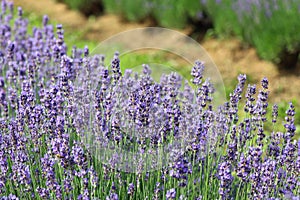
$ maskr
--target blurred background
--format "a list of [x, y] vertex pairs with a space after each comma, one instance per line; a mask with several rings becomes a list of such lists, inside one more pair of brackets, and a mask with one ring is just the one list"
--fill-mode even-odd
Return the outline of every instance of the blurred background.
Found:
[[[300, 8], [300, 0], [267, 0], [263, 1], [257, 0], [38, 0], [14, 0], [15, 5], [23, 7], [25, 14], [29, 19], [31, 27], [41, 26], [43, 14], [49, 15], [51, 24], [63, 24], [65, 31], [65, 41], [69, 47], [75, 46], [82, 48], [87, 44], [92, 51], [101, 41], [123, 31], [141, 27], [151, 27], [155, 26], [175, 29], [193, 38], [203, 46], [219, 68], [225, 84], [227, 96], [234, 88], [237, 81], [236, 76], [241, 73], [247, 74], [248, 83], [258, 84], [263, 77], [268, 77], [270, 84], [270, 103], [278, 103], [283, 112], [287, 107], [287, 101], [293, 101], [299, 108], [300, 90]], [[160, 52], [142, 51], [120, 59], [122, 67], [133, 60], [137, 62], [148, 63], [146, 62], [166, 63], [176, 68], [182, 73], [189, 73], [190, 66], [185, 62], [168, 53]], [[296, 118], [300, 120], [300, 115]]]

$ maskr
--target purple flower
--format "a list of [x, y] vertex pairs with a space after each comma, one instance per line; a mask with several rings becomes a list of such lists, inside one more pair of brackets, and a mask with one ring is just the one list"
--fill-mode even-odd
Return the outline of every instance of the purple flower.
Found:
[[65, 171], [64, 176], [63, 184], [64, 192], [68, 194], [69, 193], [73, 190], [72, 182], [74, 178], [71, 173], [70, 171]]
[[285, 118], [286, 124], [285, 122], [284, 126], [286, 130], [286, 132], [284, 136], [285, 142], [287, 142], [289, 141], [294, 137], [296, 129], [294, 122], [295, 110], [295, 108], [293, 104], [291, 103], [289, 104], [289, 108], [286, 112], [286, 116]]
[[223, 162], [219, 164], [218, 169], [218, 177], [220, 181], [219, 193], [221, 198], [223, 199], [227, 199], [229, 196], [230, 191], [231, 189], [231, 185], [233, 181], [233, 177], [231, 173], [232, 168], [231, 164], [227, 161], [223, 161]]
[[269, 83], [267, 78], [265, 77], [261, 80], [261, 84], [263, 88], [264, 89], [266, 89], [264, 90], [268, 89], [268, 85]]
[[248, 85], [246, 94], [245, 96], [247, 99], [246, 103], [244, 107], [245, 112], [250, 112], [250, 114], [253, 114], [254, 112], [254, 105], [253, 103], [255, 100], [254, 96], [256, 92], [256, 85]]
[[243, 181], [247, 181], [248, 179], [248, 177], [251, 171], [250, 161], [250, 157], [245, 158], [244, 154], [242, 154], [239, 160], [237, 168], [237, 176], [241, 178]]
[[6, 174], [8, 170], [8, 165], [7, 158], [5, 154], [4, 147], [4, 145], [1, 145], [2, 144], [3, 144], [2, 136], [0, 132], [0, 148], [1, 149], [0, 152], [0, 191], [5, 187], [6, 179]]
[[110, 195], [106, 197], [106, 200], [119, 200], [118, 194], [115, 193], [111, 193]]
[[85, 169], [87, 163], [86, 156], [83, 149], [80, 145], [79, 143], [74, 143], [76, 144], [72, 147], [71, 156], [71, 157], [75, 164], [77, 164], [80, 168]]
[[127, 193], [128, 194], [131, 196], [134, 194], [135, 188], [134, 184], [132, 183], [131, 182], [128, 186]]
[[43, 18], [43, 26], [46, 27], [48, 23], [49, 19], [47, 15], [44, 15]]
[[169, 199], [167, 200], [171, 199], [175, 199], [176, 197], [176, 192], [175, 188], [171, 188], [173, 189], [168, 190], [166, 194], [166, 199]]
[[293, 164], [295, 161], [297, 148], [295, 144], [292, 142], [290, 141], [289, 140], [283, 149], [280, 161], [281, 164], [286, 166], [289, 171], [292, 171]]
[[238, 104], [240, 100], [242, 97], [241, 95], [244, 88], [246, 79], [246, 75], [244, 74], [240, 74], [238, 77], [238, 83], [233, 93], [230, 94], [230, 107], [229, 114], [230, 120], [234, 120], [232, 121], [237, 122], [238, 120], [238, 114], [237, 116], [238, 108]]
[[19, 200], [19, 198], [13, 194], [9, 194], [9, 196], [5, 196], [0, 199], [2, 200]]
[[89, 195], [89, 191], [86, 189], [85, 189], [83, 194], [80, 194], [77, 199], [80, 200], [89, 200], [90, 199]]
[[16, 185], [20, 185], [20, 187], [24, 187], [28, 190], [30, 187], [31, 182], [31, 178], [30, 173], [29, 166], [21, 163], [17, 163], [13, 165], [12, 168], [14, 172], [13, 177], [14, 180]]
[[192, 83], [193, 82], [196, 86], [197, 84], [197, 86], [201, 84], [204, 70], [204, 63], [199, 61], [196, 61], [192, 69], [191, 74], [193, 77]]
[[273, 104], [272, 115], [272, 123], [275, 124], [277, 120], [278, 114], [278, 106], [276, 103], [274, 106]]
[[161, 187], [159, 182], [157, 182], [155, 186], [153, 200], [157, 200], [160, 199]]
[[48, 189], [44, 188], [37, 187], [39, 188], [36, 189], [38, 194], [39, 194], [39, 197], [45, 200], [50, 198], [50, 193]]
[[187, 159], [182, 156], [175, 161], [172, 167], [172, 168], [169, 173], [171, 174], [169, 175], [175, 178], [179, 181], [179, 185], [180, 187], [184, 187], [187, 185], [188, 181], [188, 175], [192, 173], [192, 168], [191, 164]]
[[121, 77], [122, 75], [120, 67], [119, 53], [117, 52], [116, 52], [113, 59], [111, 63], [111, 68], [113, 73], [112, 78], [116, 81], [118, 81]]
[[264, 197], [268, 197], [273, 191], [274, 187], [276, 187], [276, 185], [274, 183], [276, 176], [275, 172], [277, 167], [276, 165], [276, 161], [267, 159], [262, 163], [261, 170], [261, 180], [262, 182], [261, 193]]

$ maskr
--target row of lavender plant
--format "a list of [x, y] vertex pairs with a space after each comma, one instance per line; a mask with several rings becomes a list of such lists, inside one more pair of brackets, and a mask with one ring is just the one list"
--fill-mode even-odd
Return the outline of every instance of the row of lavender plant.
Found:
[[209, 15], [213, 22], [215, 31], [219, 35], [233, 34], [239, 37], [244, 41], [255, 47], [259, 56], [264, 59], [273, 61], [280, 64], [285, 68], [295, 67], [299, 59], [299, 37], [295, 33], [300, 31], [299, 23], [297, 22], [300, 16], [300, 6], [299, 1], [295, 0], [286, 1], [270, 0], [265, 1], [231, 0], [221, 0], [211, 1], [201, 0], [204, 12]]
[[178, 28], [182, 28], [190, 24], [195, 27], [195, 34], [200, 30], [213, 26], [215, 34], [221, 37], [235, 36], [242, 40], [245, 44], [249, 44], [255, 47], [259, 56], [264, 59], [272, 61], [280, 65], [285, 68], [291, 68], [296, 66], [299, 61], [299, 36], [300, 26], [298, 22], [300, 15], [300, 4], [298, 0], [281, 1], [279, 0], [269, 0], [261, 1], [255, 0], [251, 1], [247, 0], [192, 0], [188, 1], [182, 0], [176, 0], [176, 2], [171, 2], [168, 0], [136, 0], [132, 1], [120, 0], [103, 0], [104, 9], [108, 12], [120, 14], [130, 21], [140, 21], [150, 16], [155, 19], [160, 26]]
[[[23, 17], [22, 9], [18, 8], [16, 16], [12, 16], [14, 11], [12, 3], [2, 1], [1, 8], [0, 41], [1, 45], [0, 84], [0, 199], [164, 199], [262, 199], [299, 198], [300, 190], [300, 140], [295, 141], [294, 107], [291, 103], [286, 113], [285, 132], [270, 131], [264, 130], [264, 122], [271, 120], [275, 128], [278, 112], [277, 105], [273, 106], [273, 119], [267, 119], [266, 112], [268, 106], [268, 80], [263, 78], [259, 89], [254, 85], [246, 85], [246, 75], [238, 76], [238, 84], [230, 96], [230, 101], [220, 106], [214, 105], [211, 96], [214, 91], [210, 82], [203, 79], [204, 63], [196, 61], [191, 73], [195, 90], [177, 74], [164, 75], [159, 83], [153, 81], [149, 67], [145, 64], [143, 74], [135, 74], [128, 70], [122, 75], [118, 53], [113, 59], [110, 67], [104, 66], [104, 57], [99, 55], [89, 56], [89, 48], [79, 49], [73, 47], [71, 56], [66, 55], [67, 47], [64, 42], [64, 32], [61, 25], [56, 25], [56, 33], [45, 15], [42, 28], [34, 28], [32, 35], [27, 33], [28, 20]], [[138, 167], [135, 173], [116, 167], [117, 161], [113, 158], [107, 163], [103, 163], [82, 139], [91, 134], [95, 134], [95, 143], [100, 142], [124, 149], [154, 156], [148, 149], [171, 145], [173, 141], [181, 141], [180, 151], [176, 152], [176, 159], [170, 159], [168, 164], [145, 171], [150, 163], [137, 162]], [[86, 114], [83, 108], [86, 103], [91, 103], [95, 111], [93, 121], [96, 132], [85, 130]], [[239, 118], [238, 105], [242, 98], [246, 86], [245, 118]], [[83, 105], [78, 105], [78, 93], [91, 96], [95, 101], [82, 100]], [[97, 80], [97, 91], [91, 94], [86, 90], [91, 81]], [[166, 149], [171, 153], [177, 148]], [[99, 74], [91, 74], [96, 68]], [[124, 112], [117, 112], [119, 108], [123, 108]], [[142, 134], [132, 135], [134, 131]]]

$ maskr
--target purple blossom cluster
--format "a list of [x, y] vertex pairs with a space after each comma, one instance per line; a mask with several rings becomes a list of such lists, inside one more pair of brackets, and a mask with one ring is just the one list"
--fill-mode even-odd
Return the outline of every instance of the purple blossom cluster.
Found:
[[[237, 86], [231, 94], [228, 102], [221, 105], [214, 105], [212, 95], [214, 91], [213, 84], [203, 77], [204, 63], [196, 61], [191, 72], [192, 78], [191, 83], [184, 81], [181, 76], [175, 73], [162, 76], [159, 84], [152, 79], [150, 66], [145, 65], [141, 74], [128, 70], [122, 73], [119, 55], [115, 53], [110, 66], [104, 66], [104, 55], [89, 56], [89, 48], [79, 49], [73, 46], [72, 55], [67, 56], [68, 48], [64, 41], [64, 31], [61, 24], [53, 27], [45, 15], [41, 28], [33, 28], [32, 33], [28, 32], [28, 20], [24, 18], [22, 9], [18, 8], [17, 16], [13, 15], [14, 10], [11, 2], [2, 1], [0, 20], [0, 199], [103, 199], [109, 200], [128, 199], [216, 199], [260, 199], [299, 198], [300, 190], [300, 139], [296, 140], [295, 111], [293, 104], [289, 104], [282, 132], [267, 129], [265, 125], [268, 120], [268, 79], [262, 79], [260, 89], [253, 85], [246, 86], [246, 75], [239, 75]], [[117, 149], [145, 156], [121, 157]], [[277, 123], [278, 107], [274, 105], [272, 114], [271, 123]], [[102, 158], [94, 156], [96, 144], [101, 144]], [[239, 103], [245, 99], [244, 114], [239, 113]], [[108, 149], [115, 149], [114, 154], [109, 155], [102, 152]], [[245, 87], [246, 93], [243, 98]]]

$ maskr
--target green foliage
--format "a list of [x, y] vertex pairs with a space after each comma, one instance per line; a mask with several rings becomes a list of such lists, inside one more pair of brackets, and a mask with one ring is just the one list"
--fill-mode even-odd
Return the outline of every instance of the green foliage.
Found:
[[105, 11], [111, 13], [117, 13], [115, 14], [121, 13], [122, 9], [121, 8], [121, 1], [117, 0], [102, 0], [102, 1], [104, 5]]
[[121, 1], [121, 6], [124, 10], [123, 13], [126, 18], [131, 21], [137, 21], [143, 19], [149, 15], [149, 13], [150, 9], [146, 8], [150, 6], [151, 5], [147, 5], [147, 1], [145, 0], [136, 0], [134, 1]]
[[142, 72], [142, 65], [146, 63], [148, 63], [153, 72], [152, 73], [154, 80], [159, 82], [162, 74], [168, 74], [174, 71], [175, 71], [183, 77], [188, 80], [192, 78], [190, 74], [191, 66], [190, 68], [190, 63], [184, 62], [175, 58], [171, 59], [170, 58], [171, 55], [164, 51], [156, 51], [158, 50], [152, 51], [150, 50], [146, 52], [141, 52], [137, 51], [126, 54], [120, 56], [122, 67], [123, 68], [121, 68], [123, 72], [128, 68], [132, 69], [135, 72]]
[[95, 15], [100, 14], [100, 13], [102, 10], [102, 1], [100, 0], [59, 0], [57, 1], [62, 2], [68, 5], [71, 9], [78, 10], [85, 14], [86, 15]]
[[189, 18], [196, 16], [196, 15], [200, 9], [200, 5], [198, 1], [174, 0], [137, 0], [133, 1], [119, 0], [103, 0], [104, 7], [107, 12], [114, 13], [121, 13], [127, 19], [131, 21], [139, 21], [144, 19], [149, 16], [152, 16], [160, 26], [176, 28], [183, 28], [187, 23]]
[[131, 21], [139, 21], [147, 17], [149, 14], [150, 8], [149, 10], [150, 4], [148, 5], [146, 0], [124, 1], [116, 0], [103, 0], [103, 3], [105, 7], [105, 10], [110, 13], [114, 13], [123, 15], [125, 18]]
[[187, 13], [187, 9], [183, 6], [186, 4], [185, 1], [181, 0], [166, 0], [162, 1], [156, 0], [154, 2], [153, 15], [154, 17], [161, 26], [168, 27], [182, 28], [186, 25], [188, 16]]

